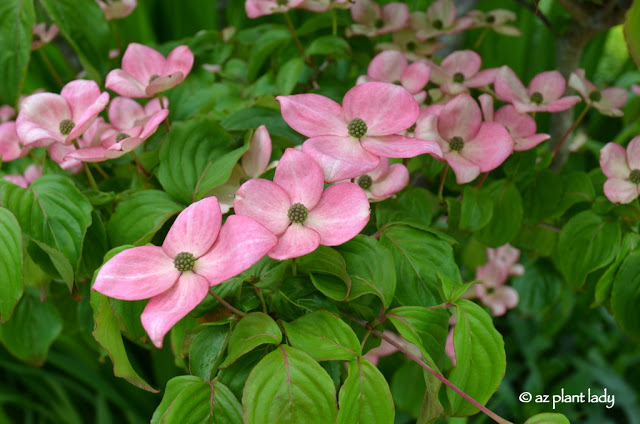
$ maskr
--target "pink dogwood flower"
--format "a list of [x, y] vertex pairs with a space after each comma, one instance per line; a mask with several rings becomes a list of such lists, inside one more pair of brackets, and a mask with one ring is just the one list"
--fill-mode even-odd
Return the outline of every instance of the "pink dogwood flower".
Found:
[[639, 196], [640, 192], [640, 136], [636, 136], [629, 143], [626, 149], [617, 143], [611, 142], [606, 144], [600, 151], [600, 164], [603, 172], [608, 179], [604, 182], [604, 193], [611, 202], [625, 204], [631, 202]]
[[426, 92], [423, 90], [429, 80], [430, 74], [430, 69], [424, 62], [415, 62], [409, 65], [405, 56], [402, 52], [395, 50], [389, 50], [381, 53], [374, 57], [368, 67], [368, 72], [366, 76], [362, 76], [358, 78], [358, 84], [375, 81], [388, 83], [399, 84], [412, 94], [418, 103], [422, 103], [426, 97]]
[[108, 73], [106, 80], [106, 87], [125, 97], [136, 98], [147, 98], [152, 97], [161, 92], [175, 87], [181, 83], [191, 71], [195, 57], [187, 45], [182, 45], [174, 48], [166, 59], [158, 51], [140, 44], [132, 43], [127, 47], [122, 60], [122, 69], [115, 69]]
[[265, 126], [262, 125], [256, 129], [251, 139], [249, 150], [242, 157], [240, 163], [235, 165], [228, 182], [212, 190], [210, 194], [216, 196], [219, 200], [221, 209], [223, 214], [228, 212], [233, 206], [234, 195], [243, 183], [252, 178], [256, 178], [267, 170], [272, 151], [272, 144], [270, 136]]
[[632, 85], [631, 90], [638, 96], [640, 96], [640, 85], [634, 85], [636, 84]]
[[470, 11], [467, 15], [473, 19], [473, 27], [478, 28], [491, 28], [496, 32], [504, 35], [513, 36], [518, 36], [523, 33], [517, 28], [506, 23], [515, 21], [517, 17], [515, 13], [511, 11], [502, 9], [498, 9], [488, 12], [484, 12], [477, 10]]
[[310, 138], [303, 145], [303, 152], [311, 156], [322, 168], [326, 182], [333, 182], [357, 177], [371, 171], [379, 165], [380, 157], [405, 158], [413, 157], [425, 153], [441, 158], [441, 150], [436, 142], [405, 137], [397, 134], [412, 126], [420, 112], [418, 104], [410, 93], [403, 88], [393, 84], [374, 82], [368, 82], [354, 87], [345, 94], [342, 106], [330, 99], [316, 94], [302, 94], [276, 97], [281, 105], [283, 118], [293, 129]]
[[444, 158], [454, 171], [458, 184], [463, 184], [472, 181], [482, 172], [487, 172], [496, 168], [512, 153], [514, 145], [513, 139], [502, 125], [494, 122], [482, 122], [482, 116], [480, 108], [474, 99], [468, 94], [460, 94], [445, 104], [430, 106], [422, 111], [416, 124], [415, 137], [438, 141], [443, 152]]
[[413, 12], [410, 17], [410, 23], [411, 27], [415, 32], [417, 39], [422, 41], [444, 35], [449, 35], [457, 33], [469, 28], [473, 25], [473, 20], [468, 17], [462, 17], [457, 19], [457, 11], [453, 0], [437, 0], [428, 7], [427, 12]]
[[521, 264], [517, 264], [520, 254], [519, 250], [507, 244], [496, 249], [487, 249], [488, 263], [477, 268], [476, 273], [476, 279], [482, 281], [482, 284], [477, 284], [473, 286], [477, 296], [485, 305], [490, 307], [494, 316], [500, 316], [505, 314], [507, 310], [517, 306], [519, 299], [518, 292], [511, 287], [504, 285], [510, 276], [521, 275], [525, 272]]
[[513, 105], [506, 105], [500, 108], [494, 115], [493, 106], [493, 98], [487, 94], [481, 94], [479, 98], [485, 120], [490, 122], [493, 121], [503, 125], [511, 135], [515, 143], [514, 151], [523, 151], [528, 150], [536, 146], [542, 142], [550, 138], [550, 134], [537, 133], [537, 127], [535, 119], [527, 114], [518, 113]]
[[590, 81], [586, 79], [584, 69], [579, 69], [571, 73], [569, 80], [569, 86], [578, 92], [589, 106], [594, 108], [604, 115], [616, 117], [624, 116], [621, 109], [627, 101], [628, 95], [627, 91], [621, 87], [609, 87], [598, 91], [597, 86]]
[[315, 250], [320, 244], [330, 246], [342, 244], [354, 237], [363, 229], [369, 219], [370, 209], [366, 194], [360, 187], [350, 182], [337, 183], [324, 190], [324, 182], [321, 169], [311, 157], [302, 152], [291, 148], [286, 150], [278, 164], [273, 181], [262, 179], [252, 179], [244, 183], [236, 193], [234, 201], [234, 209], [236, 214], [249, 216], [262, 224], [278, 237], [278, 244], [267, 253], [271, 258], [282, 260], [302, 256]]
[[431, 72], [431, 80], [440, 85], [441, 92], [453, 96], [464, 92], [468, 92], [470, 88], [476, 88], [488, 85], [493, 84], [498, 70], [496, 69], [489, 69], [480, 71], [482, 60], [478, 54], [470, 50], [463, 50], [454, 52], [445, 58], [439, 66], [432, 62], [428, 62]]
[[364, 35], [368, 37], [373, 37], [379, 35], [398, 31], [407, 27], [409, 16], [409, 9], [406, 4], [395, 2], [387, 4], [382, 8], [375, 2], [371, 0], [357, 0], [351, 9], [351, 14], [356, 24], [352, 24], [346, 31], [346, 35], [349, 37], [356, 35]]
[[122, 251], [105, 263], [99, 271], [92, 289], [112, 298], [127, 300], [151, 299], [141, 315], [142, 324], [155, 346], [161, 349], [164, 336], [174, 325], [198, 305], [206, 296], [210, 287], [218, 284], [246, 270], [263, 257], [265, 253], [277, 243], [276, 237], [259, 223], [246, 216], [230, 216], [222, 227], [221, 214], [216, 197], [209, 197], [192, 204], [180, 213], [161, 246], [141, 246]]
[[[378, 347], [372, 349], [363, 356], [373, 364], [377, 366], [380, 358], [392, 355], [394, 353], [399, 351], [399, 349], [384, 339]], [[414, 344], [409, 342], [397, 334], [388, 330], [384, 330], [384, 336], [389, 338], [397, 344], [401, 346], [417, 357], [422, 357], [422, 353], [419, 347]]]
[[56, 143], [49, 147], [49, 154], [54, 161], [60, 165], [62, 169], [69, 170], [73, 173], [79, 172], [82, 168], [82, 162], [98, 162], [106, 160], [104, 147], [102, 145], [102, 140], [104, 133], [108, 130], [114, 131], [111, 124], [105, 122], [102, 117], [98, 117], [93, 123], [77, 141], [77, 146], [73, 144], [67, 145]]
[[16, 124], [12, 121], [1, 123], [0, 126], [0, 160], [3, 162], [9, 162], [24, 156], [29, 152], [30, 148], [21, 146], [16, 129]]
[[23, 145], [37, 147], [47, 146], [56, 142], [64, 144], [71, 144], [73, 140], [81, 136], [93, 122], [97, 116], [106, 106], [109, 100], [109, 93], [101, 93], [98, 86], [94, 81], [80, 80], [75, 80], [64, 86], [60, 95], [49, 93], [39, 93], [28, 96], [21, 103], [20, 110], [16, 122], [17, 133]]
[[392, 41], [378, 44], [375, 47], [377, 51], [394, 50], [398, 50], [404, 53], [407, 59], [414, 62], [421, 61], [435, 53], [438, 50], [446, 45], [446, 44], [435, 41], [419, 41], [415, 36], [414, 30], [400, 30], [391, 34]]
[[332, 9], [346, 9], [351, 8], [353, 4], [352, 0], [305, 0], [295, 8], [299, 9], [303, 9], [319, 13], [328, 11]]
[[354, 183], [358, 184], [365, 192], [368, 198], [372, 202], [376, 202], [381, 201], [390, 197], [404, 188], [409, 184], [409, 173], [407, 167], [401, 163], [397, 163], [390, 165], [388, 158], [381, 158], [380, 163], [376, 168], [368, 173], [354, 179]]
[[59, 32], [59, 28], [54, 24], [50, 25], [48, 29], [45, 22], [36, 24], [33, 28], [34, 39], [31, 44], [31, 50], [35, 50], [47, 44], [53, 40], [57, 36]]
[[2, 178], [24, 188], [28, 188], [33, 181], [43, 175], [41, 168], [34, 164], [30, 164], [26, 169], [23, 174], [8, 174]]
[[540, 112], [559, 112], [570, 108], [581, 100], [579, 96], [572, 96], [562, 97], [566, 88], [566, 81], [558, 71], [548, 71], [540, 73], [533, 78], [526, 89], [522, 83], [511, 68], [507, 66], [502, 66], [496, 76], [494, 87], [497, 94], [501, 100], [509, 103], [513, 103], [519, 113]]
[[249, 18], [254, 18], [275, 13], [282, 13], [298, 6], [304, 1], [302, 0], [246, 0], [245, 5], [245, 10]]
[[0, 123], [3, 123], [8, 121], [12, 119], [15, 115], [15, 111], [13, 107], [8, 105], [4, 105], [0, 106]]
[[134, 11], [137, 6], [137, 0], [95, 0], [103, 12], [106, 20], [122, 19], [130, 15]]

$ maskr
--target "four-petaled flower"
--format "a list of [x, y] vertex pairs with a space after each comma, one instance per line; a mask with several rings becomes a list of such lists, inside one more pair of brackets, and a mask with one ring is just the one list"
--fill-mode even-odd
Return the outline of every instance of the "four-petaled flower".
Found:
[[410, 17], [410, 24], [412, 29], [416, 31], [416, 36], [419, 40], [423, 41], [443, 35], [449, 35], [457, 33], [469, 28], [473, 25], [473, 20], [468, 17], [462, 17], [457, 19], [457, 11], [453, 0], [437, 0], [429, 6], [426, 12], [413, 12]]
[[583, 69], [579, 69], [570, 74], [569, 80], [569, 86], [578, 92], [589, 106], [593, 107], [601, 113], [608, 116], [619, 117], [623, 116], [623, 111], [621, 109], [627, 101], [628, 95], [627, 91], [621, 87], [610, 87], [600, 90], [591, 81], [587, 80]]
[[141, 246], [122, 251], [105, 263], [99, 271], [92, 289], [110, 297], [125, 300], [138, 300], [150, 298], [141, 316], [142, 324], [154, 345], [160, 349], [166, 333], [181, 319], [198, 305], [206, 296], [210, 287], [218, 284], [246, 270], [259, 260], [277, 243], [277, 239], [271, 232], [248, 216], [231, 215], [221, 227], [221, 212], [216, 197], [209, 197], [191, 205], [181, 212], [168, 233], [162, 246]]
[[627, 204], [631, 202], [639, 196], [640, 192], [640, 136], [636, 136], [629, 143], [626, 149], [617, 143], [611, 142], [606, 144], [600, 151], [600, 164], [603, 172], [608, 178], [604, 184], [604, 193], [611, 202]]
[[356, 23], [351, 25], [346, 31], [346, 35], [349, 37], [356, 35], [364, 35], [369, 37], [394, 32], [402, 29], [407, 26], [409, 17], [409, 9], [406, 4], [395, 2], [387, 4], [382, 8], [375, 2], [371, 0], [358, 0], [351, 9], [351, 14], [353, 19]]
[[487, 249], [488, 263], [476, 269], [476, 279], [483, 282], [473, 286], [477, 297], [486, 305], [490, 307], [494, 316], [500, 316], [505, 314], [507, 310], [517, 306], [519, 299], [518, 292], [511, 287], [504, 285], [509, 277], [524, 274], [524, 267], [517, 263], [520, 255], [520, 251], [508, 244], [495, 249]]
[[137, 6], [137, 0], [96, 0], [104, 15], [106, 20], [110, 20], [119, 19], [126, 17], [134, 11]]
[[439, 85], [442, 92], [452, 96], [469, 91], [469, 88], [476, 88], [492, 84], [496, 78], [497, 69], [489, 69], [480, 71], [482, 61], [480, 56], [476, 53], [470, 50], [463, 50], [454, 52], [445, 58], [439, 66], [430, 61], [428, 62], [431, 70], [431, 80]]
[[245, 10], [249, 18], [254, 18], [275, 13], [282, 13], [287, 11], [300, 5], [305, 0], [246, 0], [245, 5]]
[[377, 202], [388, 198], [405, 188], [409, 183], [409, 173], [407, 167], [400, 163], [390, 164], [388, 158], [381, 158], [380, 163], [375, 169], [365, 174], [354, 179], [353, 182], [359, 185], [365, 192], [368, 198], [372, 202]]

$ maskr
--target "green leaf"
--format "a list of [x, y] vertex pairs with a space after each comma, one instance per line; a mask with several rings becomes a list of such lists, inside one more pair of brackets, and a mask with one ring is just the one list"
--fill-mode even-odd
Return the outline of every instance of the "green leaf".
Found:
[[435, 273], [439, 272], [456, 282], [461, 282], [461, 277], [455, 262], [452, 248], [448, 240], [434, 233], [403, 225], [392, 225], [383, 230], [380, 237], [380, 244], [390, 250], [394, 258], [397, 276], [402, 276], [402, 281], [396, 288], [395, 296], [397, 301], [403, 305], [433, 306], [439, 303], [438, 288], [440, 284]]
[[[484, 405], [499, 386], [505, 373], [506, 367], [506, 358], [503, 339], [500, 333], [495, 329], [492, 319], [483, 308], [468, 300], [462, 299], [457, 306], [457, 323], [454, 330], [454, 341], [457, 364], [449, 374], [449, 380], [460, 389], [480, 403]], [[446, 391], [449, 404], [446, 408], [449, 416], [466, 416], [476, 413], [478, 409], [448, 387]]]
[[282, 95], [288, 95], [292, 93], [301, 75], [304, 68], [304, 63], [302, 58], [296, 57], [286, 62], [279, 70], [277, 75], [276, 82], [279, 90]]
[[439, 210], [439, 202], [437, 197], [424, 188], [414, 187], [408, 187], [400, 193], [397, 198], [391, 198], [379, 203], [375, 209], [376, 223], [379, 228], [388, 223], [401, 223], [414, 226], [425, 229], [430, 227], [433, 215]]
[[90, 79], [97, 80], [100, 85], [102, 78], [109, 69], [109, 61], [108, 57], [109, 45], [112, 35], [103, 13], [97, 3], [88, 1], [66, 0], [41, 0], [42, 4], [69, 44], [77, 54]]
[[[65, 282], [70, 291], [72, 291], [74, 279], [74, 271], [72, 266], [68, 259], [60, 252], [52, 248], [47, 245], [36, 240], [30, 240], [47, 255], [53, 266], [58, 273]], [[30, 248], [30, 252], [34, 252], [34, 250]]]
[[466, 230], [472, 232], [479, 230], [489, 223], [493, 214], [493, 203], [491, 198], [485, 195], [479, 190], [477, 190], [470, 186], [466, 186], [463, 193], [463, 198], [461, 208], [461, 212], [459, 226], [460, 230]]
[[253, 81], [257, 77], [262, 66], [267, 59], [272, 56], [273, 51], [282, 44], [290, 40], [291, 40], [291, 34], [287, 28], [281, 27], [274, 27], [264, 33], [263, 36], [257, 39], [253, 46], [249, 60], [248, 69], [248, 77], [249, 81]]
[[222, 361], [224, 351], [228, 344], [230, 332], [228, 325], [218, 325], [218, 323], [207, 323], [194, 339], [189, 350], [189, 369], [191, 374], [199, 377], [206, 381], [211, 381]]
[[283, 118], [279, 110], [269, 108], [262, 106], [253, 106], [248, 108], [242, 109], [232, 114], [223, 120], [220, 124], [228, 131], [254, 129], [264, 124], [271, 135], [276, 135], [287, 138], [296, 144], [300, 144], [305, 140], [302, 136], [290, 128]]
[[297, 263], [301, 270], [306, 270], [311, 274], [312, 282], [317, 289], [327, 296], [335, 300], [344, 301], [348, 298], [351, 288], [351, 278], [347, 272], [345, 260], [335, 249], [321, 245], [313, 252], [307, 255], [297, 258]]
[[636, 251], [628, 255], [622, 264], [613, 283], [611, 298], [611, 308], [614, 316], [623, 331], [635, 339], [640, 340], [640, 314], [638, 314], [638, 305], [640, 301], [640, 272], [640, 251]]
[[324, 369], [306, 353], [292, 347], [281, 345], [259, 362], [252, 371], [247, 381], [242, 401], [245, 422], [255, 424], [283, 424], [287, 423], [324, 424], [335, 422], [337, 414], [336, 395], [334, 385], [331, 379]]
[[147, 343], [149, 339], [145, 330], [141, 322], [141, 315], [146, 305], [147, 301], [146, 299], [131, 301], [109, 298], [109, 303], [112, 311], [120, 323], [120, 330], [130, 339], [136, 341], [140, 341], [143, 343]]
[[292, 346], [306, 352], [316, 361], [337, 360], [351, 361], [355, 359], [362, 354], [360, 341], [349, 325], [336, 316], [326, 311], [321, 310], [305, 315], [290, 323], [283, 323], [288, 338]]
[[565, 415], [558, 413], [541, 413], [527, 419], [524, 424], [570, 424], [570, 422]]
[[351, 50], [349, 43], [345, 40], [343, 38], [331, 35], [316, 37], [309, 46], [305, 49], [305, 54], [309, 56], [318, 55], [326, 55], [347, 56]]
[[481, 195], [493, 199], [493, 214], [489, 223], [476, 233], [476, 238], [491, 247], [499, 247], [511, 241], [518, 233], [522, 222], [523, 214], [522, 198], [514, 183], [504, 180], [493, 182], [482, 191]]
[[170, 423], [195, 424], [207, 423], [212, 424], [242, 424], [242, 408], [239, 402], [227, 386], [216, 380], [209, 382], [204, 381], [196, 376], [178, 376], [168, 382], [162, 401], [154, 413], [151, 420], [152, 424]]
[[450, 315], [444, 311], [438, 310], [431, 310], [427, 308], [418, 306], [408, 306], [395, 308], [387, 312], [386, 316], [395, 327], [403, 338], [419, 347], [430, 364], [433, 368], [438, 369], [437, 364], [444, 353], [445, 349], [445, 343], [449, 328], [448, 324]]
[[155, 233], [174, 215], [182, 210], [183, 206], [172, 199], [167, 193], [157, 190], [145, 190], [136, 192], [120, 201], [117, 206], [107, 225], [107, 232], [111, 246], [117, 246], [129, 244], [139, 246], [150, 242]]
[[45, 362], [51, 345], [62, 331], [63, 321], [58, 311], [51, 302], [42, 302], [36, 290], [28, 286], [16, 307], [12, 319], [0, 325], [0, 339], [8, 351], [18, 358], [31, 364], [40, 366]]
[[557, 209], [558, 205], [564, 196], [561, 177], [550, 169], [543, 169], [536, 173], [523, 190], [523, 207], [526, 212], [525, 221], [530, 224], [536, 223], [553, 214]]
[[31, 52], [32, 30], [35, 23], [35, 15], [33, 0], [6, 0], [0, 3], [0, 47], [0, 82], [0, 104], [16, 105], [19, 97], [26, 74]]
[[370, 424], [390, 424], [394, 422], [395, 414], [391, 393], [387, 382], [381, 372], [365, 358], [359, 358], [349, 362], [348, 376], [339, 392], [339, 403], [340, 407], [338, 415], [337, 424], [365, 423]]
[[6, 181], [0, 181], [0, 201], [5, 207], [13, 212], [25, 234], [34, 240], [43, 243], [56, 250], [61, 252], [75, 270], [78, 266], [81, 256], [84, 237], [91, 222], [91, 206], [87, 199], [82, 195], [68, 178], [57, 175], [46, 175], [35, 180], [27, 190]]
[[547, 260], [540, 258], [526, 264], [524, 274], [513, 279], [512, 285], [518, 291], [519, 297], [518, 310], [525, 314], [537, 314], [545, 312], [555, 305], [563, 291], [564, 283], [562, 277]]
[[232, 137], [214, 120], [210, 118], [198, 118], [173, 126], [162, 146], [160, 153], [160, 164], [158, 168], [158, 179], [167, 193], [184, 204], [189, 204], [201, 199], [213, 188], [224, 183], [229, 179], [233, 167], [248, 148], [248, 144], [236, 149], [232, 150], [234, 142]]
[[282, 334], [276, 322], [269, 316], [260, 312], [254, 312], [243, 317], [234, 328], [229, 341], [228, 355], [226, 359], [220, 366], [222, 368], [228, 367], [239, 358], [261, 344], [273, 344], [278, 345], [282, 339]]
[[573, 205], [584, 202], [593, 202], [596, 194], [590, 177], [586, 173], [577, 171], [561, 175], [564, 189], [563, 195], [561, 200], [554, 211], [554, 216], [560, 216], [566, 212]]
[[621, 247], [617, 255], [616, 259], [601, 276], [596, 284], [595, 291], [595, 298], [594, 303], [590, 306], [594, 307], [600, 305], [609, 299], [614, 280], [617, 272], [628, 253], [640, 245], [640, 236], [635, 233], [627, 233], [622, 240]]
[[439, 290], [442, 301], [454, 304], [466, 293], [471, 286], [477, 283], [477, 281], [473, 281], [466, 283], [457, 283], [453, 281], [445, 275], [444, 275], [437, 271], [437, 276], [440, 283]]
[[635, 1], [627, 12], [624, 27], [624, 35], [629, 52], [638, 67], [640, 67], [640, 6], [639, 2]]
[[12, 315], [15, 307], [23, 293], [24, 287], [23, 275], [22, 271], [23, 267], [23, 251], [20, 225], [12, 213], [6, 209], [0, 206], [0, 253], [0, 275], [2, 275], [2, 283], [0, 283], [0, 323], [6, 322]]
[[609, 221], [591, 211], [584, 211], [570, 219], [562, 229], [557, 246], [552, 258], [564, 276], [568, 284], [575, 289], [579, 289], [584, 285], [586, 278], [589, 273], [607, 265], [615, 258], [620, 248], [621, 236], [620, 222], [616, 221]]
[[359, 235], [345, 243], [335, 248], [341, 254], [346, 264], [346, 270], [351, 280], [351, 289], [348, 295], [348, 301], [366, 294], [373, 294], [381, 300], [385, 309], [392, 303], [396, 287], [396, 277], [393, 259], [388, 249], [371, 236]]

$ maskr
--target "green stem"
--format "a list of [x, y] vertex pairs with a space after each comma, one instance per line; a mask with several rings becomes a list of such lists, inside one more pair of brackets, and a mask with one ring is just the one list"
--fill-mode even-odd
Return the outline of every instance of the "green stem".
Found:
[[50, 72], [53, 77], [58, 85], [61, 87], [65, 86], [63, 81], [55, 69], [45, 53], [44, 52], [43, 47], [39, 48], [38, 51], [41, 58]]
[[88, 165], [88, 163], [84, 162], [83, 163], [83, 167], [88, 180], [89, 186], [93, 189], [97, 191], [99, 191], [98, 185], [97, 184], [92, 174]]
[[477, 50], [485, 37], [489, 30], [488, 26], [487, 29], [486, 27], [478, 38], [473, 47], [474, 50]]
[[296, 258], [292, 258], [292, 274], [293, 276], [297, 276], [297, 269]]
[[223, 299], [216, 293], [211, 289], [209, 289], [209, 294], [231, 313], [240, 317], [243, 317], [247, 315], [246, 313], [237, 309]]
[[442, 203], [443, 199], [443, 190], [446, 177], [447, 174], [449, 169], [449, 164], [447, 163], [442, 173], [441, 178], [438, 189], [438, 198], [441, 203]]
[[147, 178], [150, 177], [150, 173], [148, 172], [140, 161], [135, 152], [132, 150], [130, 152], [134, 161], [137, 165], [138, 169], [142, 171]]
[[485, 172], [479, 181], [474, 187], [474, 189], [476, 189], [480, 188], [487, 178], [489, 174], [489, 172]]
[[333, 36], [337, 36], [337, 13], [335, 9], [332, 9], [332, 34]]
[[265, 314], [269, 313], [268, 312], [266, 304], [262, 294], [260, 288], [259, 289], [251, 279], [249, 282], [257, 296], [258, 297], [261, 304], [262, 309]]
[[287, 11], [283, 13], [283, 14], [289, 30], [292, 35], [294, 41], [305, 63], [306, 63], [311, 67], [317, 71], [317, 68], [311, 59], [306, 55], [303, 47], [296, 33], [290, 18]]
[[587, 105], [576, 119], [568, 130], [564, 134], [560, 140], [557, 144], [552, 153], [552, 157], [556, 155], [568, 137], [570, 133], [572, 133], [582, 120], [591, 106]]
[[109, 178], [108, 175], [100, 165], [96, 162], [95, 164], [94, 162], [94, 166], [103, 179], [107, 179]]

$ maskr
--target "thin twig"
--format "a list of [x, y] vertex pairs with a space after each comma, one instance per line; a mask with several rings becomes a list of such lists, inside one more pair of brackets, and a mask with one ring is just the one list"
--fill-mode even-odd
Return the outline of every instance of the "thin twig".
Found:
[[247, 315], [245, 312], [241, 311], [234, 307], [223, 299], [216, 293], [211, 289], [209, 289], [209, 294], [215, 299], [224, 307], [233, 314], [239, 316], [239, 317], [243, 317]]
[[529, 10], [545, 24], [553, 35], [556, 36], [558, 35], [553, 28], [551, 23], [549, 19], [541, 12], [536, 4], [532, 4], [525, 0], [513, 0], [517, 3]]
[[572, 133], [582, 120], [591, 106], [587, 105], [576, 119], [568, 130], [564, 134], [554, 149], [552, 153], [552, 157], [556, 155], [561, 148], [571, 132]]
[[253, 277], [247, 282], [249, 282], [260, 301], [262, 309], [265, 314], [268, 314], [268, 312], [266, 304], [263, 296], [260, 289], [254, 284]]

